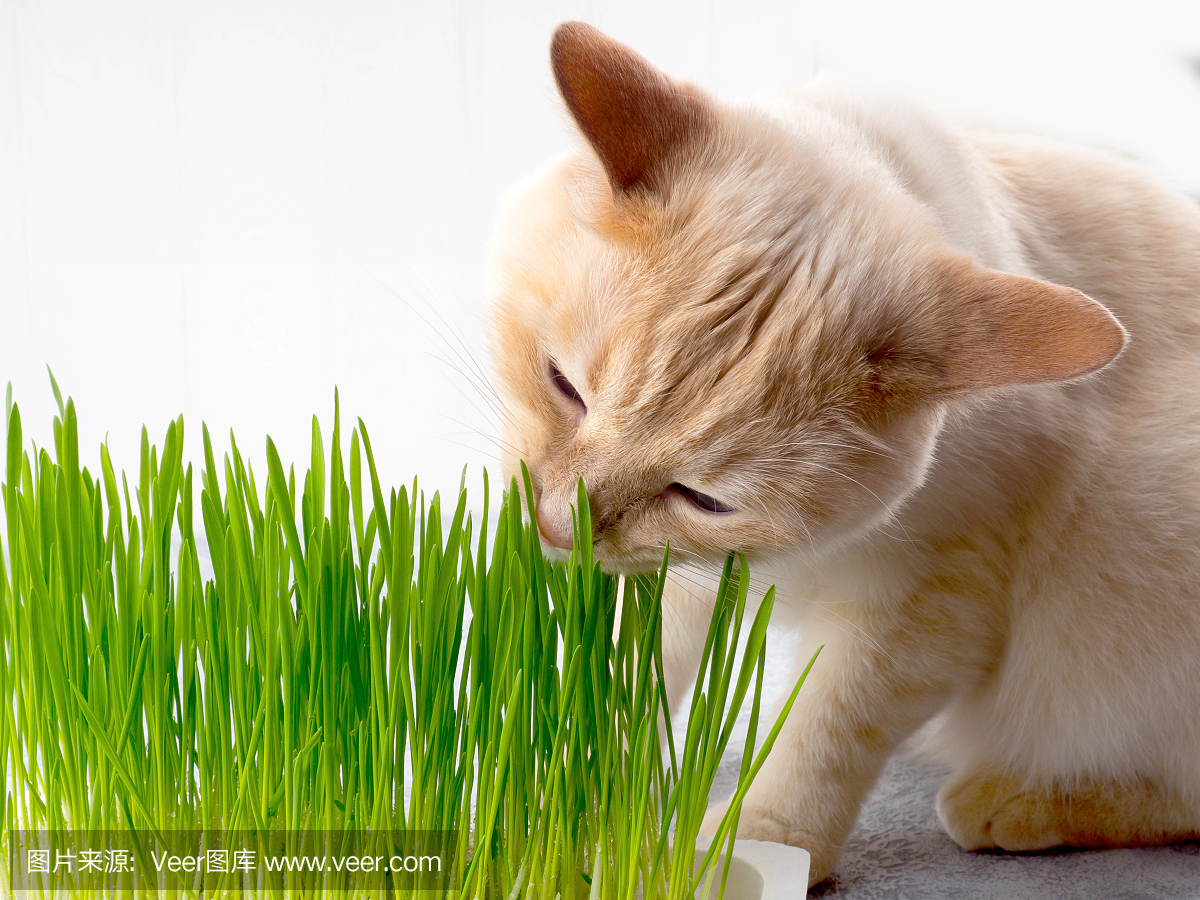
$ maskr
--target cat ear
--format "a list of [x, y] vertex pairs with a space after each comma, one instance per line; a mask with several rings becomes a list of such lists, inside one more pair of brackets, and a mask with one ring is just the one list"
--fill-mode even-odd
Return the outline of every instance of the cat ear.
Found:
[[706, 131], [711, 120], [711, 108], [703, 96], [693, 87], [674, 82], [631, 49], [583, 22], [567, 22], [557, 27], [551, 42], [551, 63], [556, 83], [569, 111], [599, 157], [614, 188], [622, 191], [650, 182], [663, 163], [679, 149]]
[[986, 269], [970, 263], [958, 262], [947, 271], [948, 287], [942, 295], [950, 321], [949, 339], [941, 357], [941, 373], [948, 391], [1061, 381], [1081, 377], [1106, 365], [1118, 355], [1127, 341], [1127, 331], [1106, 308], [1077, 290], [1039, 280]]

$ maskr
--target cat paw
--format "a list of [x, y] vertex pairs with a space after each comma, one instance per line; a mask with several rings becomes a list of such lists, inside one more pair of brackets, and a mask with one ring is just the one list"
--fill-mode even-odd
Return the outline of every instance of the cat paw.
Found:
[[953, 777], [939, 791], [936, 804], [938, 816], [950, 837], [966, 851], [996, 848], [1011, 852], [1028, 852], [1059, 846], [1065, 842], [1059, 826], [1053, 798], [1045, 793], [1026, 789], [1022, 782], [1007, 773], [995, 771], [979, 771]]
[[[841, 848], [829, 846], [806, 831], [784, 822], [768, 812], [744, 807], [739, 817], [736, 839], [743, 840], [768, 841], [798, 847], [810, 853], [810, 887], [832, 876]], [[715, 833], [728, 808], [728, 803], [720, 803], [710, 807], [701, 826], [701, 834], [711, 835]]]

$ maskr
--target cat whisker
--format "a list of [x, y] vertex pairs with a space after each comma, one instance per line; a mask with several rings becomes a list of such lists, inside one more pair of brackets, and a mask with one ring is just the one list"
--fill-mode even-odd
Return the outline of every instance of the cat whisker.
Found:
[[[477, 365], [467, 342], [453, 321], [449, 320], [430, 300], [436, 295], [432, 287], [419, 271], [410, 269], [410, 274], [421, 283], [413, 289], [424, 298], [429, 309], [436, 314], [449, 333], [455, 337], [466, 356], [463, 361], [468, 363], [475, 371], [477, 376], [483, 381], [490, 384], [490, 377], [487, 371]], [[379, 276], [364, 266], [367, 272], [383, 287], [404, 304], [430, 328], [430, 334], [440, 340], [445, 341], [445, 336], [416, 308], [382, 280]], [[448, 349], [454, 349], [447, 344]]]
[[[700, 592], [700, 594], [690, 593], [694, 600], [708, 609], [712, 610], [715, 597], [715, 585], [690, 577], [675, 569], [668, 569], [668, 580], [673, 580], [677, 584], [683, 582]], [[668, 609], [668, 605], [664, 604], [663, 608]]]
[[[687, 570], [712, 579], [713, 583], [710, 589], [714, 589], [719, 577], [720, 566], [710, 560], [695, 552], [672, 546], [672, 551], [693, 559], [685, 559], [675, 564], [672, 570]], [[754, 575], [752, 570], [748, 584], [763, 594], [771, 585], [768, 581]], [[666, 545], [657, 545], [655, 549], [664, 550]]]
[[[491, 399], [472, 379], [471, 375], [455, 362], [434, 351], [427, 351], [427, 355], [438, 363], [448, 372], [458, 376], [465, 383], [469, 385], [479, 394], [479, 398], [491, 405]], [[499, 410], [495, 408], [486, 413], [466, 394], [461, 385], [456, 383], [455, 389], [474, 406], [477, 411], [489, 418], [493, 418], [501, 414]]]
[[[485, 400], [491, 408], [492, 412], [511, 427], [514, 423], [511, 416], [506, 409], [498, 404], [503, 402], [496, 398], [489, 397], [480, 386], [472, 381], [469, 375], [451, 361], [431, 353], [433, 358], [458, 374], [479, 393], [480, 397]], [[454, 388], [485, 418], [491, 418], [491, 414], [481, 409], [457, 383]]]
[[881, 450], [855, 444], [844, 444], [826, 441], [803, 444], [802, 447], [844, 450], [854, 453], [865, 453], [885, 459], [892, 460], [897, 459], [897, 453], [892, 449]]
[[[719, 568], [710, 561], [705, 559], [697, 554], [690, 554], [696, 557], [696, 561], [681, 561], [668, 571], [689, 571], [712, 579], [712, 584], [708, 586], [708, 590], [714, 590], [719, 576]], [[748, 584], [763, 595], [773, 584], [755, 575], [751, 572]], [[664, 549], [661, 545], [655, 549]]]
[[868, 646], [890, 662], [896, 661], [884, 648], [879, 641], [872, 637], [868, 631], [847, 617], [836, 612], [833, 608], [834, 603], [817, 601], [811, 605], [820, 609], [821, 613], [835, 616], [847, 625], [854, 629], [854, 631], [832, 622], [827, 623], [836, 628], [843, 634]]
[[[895, 458], [895, 451], [875, 439], [852, 443], [844, 443], [836, 441], [822, 440], [802, 440], [781, 442], [770, 445], [769, 449], [773, 452], [796, 448], [805, 449], [823, 447], [865, 452], [889, 458]], [[867, 442], [876, 444], [876, 447], [865, 446]]]
[[[454, 432], [448, 433], [452, 436], [467, 436], [483, 438], [497, 445], [491, 449], [483, 449], [477, 446], [469, 448], [476, 452], [482, 452], [490, 460], [497, 465], [503, 464], [503, 457], [500, 453], [504, 448], [496, 439], [476, 430], [470, 429], [459, 432]], [[468, 447], [468, 445], [460, 443], [460, 446]]]
[[473, 453], [478, 453], [480, 448], [472, 446], [460, 441], [455, 440], [445, 435], [439, 435], [436, 439], [455, 446], [460, 447]]
[[512, 444], [501, 437], [478, 429], [461, 419], [443, 411], [423, 408], [424, 411], [432, 415], [437, 416], [464, 427], [468, 432], [491, 442], [501, 449], [506, 450], [514, 454], [520, 459], [524, 459], [526, 455], [522, 449]]
[[[480, 398], [484, 400], [498, 417], [510, 425], [514, 424], [503, 397], [497, 393], [494, 387], [488, 382], [481, 383], [471, 372], [465, 370], [458, 364], [449, 359], [430, 352], [430, 356], [457, 374], [479, 394]], [[460, 356], [456, 354], [463, 365], [471, 365]]]
[[[816, 549], [815, 540], [802, 512], [799, 508], [795, 499], [787, 495], [773, 486], [768, 484], [765, 489], [771, 491], [775, 497], [779, 501], [789, 509], [795, 522], [800, 526], [815, 555]], [[775, 548], [777, 552], [781, 550], [780, 537], [781, 531], [776, 523], [769, 505], [761, 501], [751, 499], [749, 508], [755, 508], [767, 517], [775, 539]], [[756, 493], [761, 494], [764, 490], [761, 486]]]
[[[861, 482], [851, 476], [832, 467], [823, 465], [807, 459], [806, 464], [817, 467], [849, 480], [869, 493], [883, 508], [887, 509], [890, 507], [875, 492]], [[916, 543], [908, 533], [902, 522], [894, 519], [904, 533], [907, 541]]]
[[[473, 386], [502, 419], [509, 420], [505, 402], [495, 387], [487, 371], [478, 364], [464, 338], [444, 315], [437, 313], [448, 330], [457, 341], [462, 350], [450, 343], [442, 332], [434, 326], [422, 312], [368, 268], [364, 266], [364, 270], [382, 287], [407, 308], [426, 326], [429, 335], [441, 342], [448, 352], [457, 357], [460, 361], [473, 374], [469, 374], [461, 368], [452, 365], [453, 369]], [[434, 357], [449, 365], [448, 360]], [[437, 309], [430, 303], [430, 309]]]

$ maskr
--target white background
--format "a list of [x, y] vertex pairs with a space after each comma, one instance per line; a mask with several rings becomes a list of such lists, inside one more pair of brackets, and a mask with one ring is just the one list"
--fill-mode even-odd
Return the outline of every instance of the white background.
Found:
[[1188, 192], [1200, 190], [1200, 3], [920, 2], [839, 3], [455, 2], [74, 0], [0, 0], [0, 383], [11, 380], [29, 432], [46, 444], [53, 407], [44, 367], [49, 364], [80, 408], [84, 460], [93, 464], [105, 433], [119, 464], [133, 467], [142, 422], [159, 441], [170, 418], [184, 412], [194, 461], [202, 418], [218, 436], [233, 427], [242, 446], [261, 459], [264, 433], [273, 435], [285, 458], [305, 459], [312, 413], [330, 427], [333, 387], [340, 386], [344, 415], [366, 419], [387, 481], [421, 475], [425, 486], [454, 487], [463, 465], [489, 462], [496, 423], [472, 367], [488, 368], [480, 336], [482, 268], [491, 221], [506, 189], [569, 145], [548, 69], [547, 42], [556, 22], [582, 17], [630, 43], [669, 71], [732, 95], [799, 83], [820, 67], [1013, 125], [1096, 142], [1137, 155]]

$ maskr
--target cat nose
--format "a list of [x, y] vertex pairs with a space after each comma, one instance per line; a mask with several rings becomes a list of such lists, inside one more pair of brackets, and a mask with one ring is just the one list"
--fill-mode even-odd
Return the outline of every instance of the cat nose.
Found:
[[572, 549], [573, 543], [572, 535], [569, 531], [565, 533], [555, 528], [543, 511], [543, 507], [539, 504], [537, 510], [537, 519], [538, 529], [542, 537], [551, 545], [558, 548], [568, 550]]

